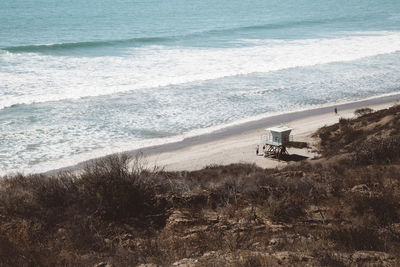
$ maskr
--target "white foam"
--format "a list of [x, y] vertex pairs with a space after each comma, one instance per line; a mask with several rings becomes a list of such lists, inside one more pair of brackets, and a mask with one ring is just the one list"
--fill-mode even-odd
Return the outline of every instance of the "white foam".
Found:
[[0, 109], [6, 107], [17, 104], [28, 104], [39, 102], [54, 101], [92, 96], [106, 95], [121, 92], [184, 83], [259, 72], [267, 72], [290, 68], [309, 66], [334, 62], [350, 61], [366, 57], [395, 52], [400, 50], [400, 32], [368, 32], [362, 36], [358, 35], [348, 37], [324, 39], [313, 39], [286, 41], [266, 40], [247, 40], [249, 47], [231, 48], [192, 48], [188, 47], [174, 48], [159, 46], [153, 46], [132, 49], [123, 57], [112, 56], [104, 57], [78, 57], [54, 56], [29, 53], [16, 54], [12, 53], [1, 53], [0, 58]]

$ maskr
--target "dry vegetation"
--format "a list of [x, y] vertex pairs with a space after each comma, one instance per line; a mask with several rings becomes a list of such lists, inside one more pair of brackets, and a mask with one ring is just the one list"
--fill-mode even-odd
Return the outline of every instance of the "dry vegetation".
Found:
[[143, 264], [190, 266], [261, 266], [272, 265], [299, 266], [400, 265], [400, 106], [373, 113], [363, 112], [355, 119], [343, 119], [337, 124], [320, 129], [316, 134], [320, 139], [322, 158], [291, 165], [281, 170], [274, 169], [264, 170], [252, 165], [236, 164], [228, 166], [215, 166], [192, 172], [165, 172], [143, 168], [138, 161], [128, 168], [128, 159], [122, 156], [111, 156], [89, 167], [79, 175], [64, 173], [52, 178], [42, 175], [5, 177], [0, 183], [0, 266], [133, 266]]

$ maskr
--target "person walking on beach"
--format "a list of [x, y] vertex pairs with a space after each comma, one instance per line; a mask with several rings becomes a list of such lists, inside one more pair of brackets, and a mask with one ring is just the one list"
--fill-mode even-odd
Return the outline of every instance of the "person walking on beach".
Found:
[[256, 148], [256, 154], [258, 157], [259, 151], [259, 145], [257, 145]]
[[334, 110], [336, 116], [337, 114], [337, 108], [335, 106]]

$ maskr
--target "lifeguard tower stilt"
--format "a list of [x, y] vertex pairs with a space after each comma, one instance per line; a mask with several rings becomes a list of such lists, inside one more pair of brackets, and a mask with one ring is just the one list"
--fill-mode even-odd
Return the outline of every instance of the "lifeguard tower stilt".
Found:
[[293, 129], [286, 126], [276, 126], [278, 127], [274, 127], [266, 129], [267, 133], [268, 134], [263, 136], [264, 150], [264, 156], [267, 157], [271, 157], [271, 156], [276, 158], [280, 160], [283, 155], [289, 155], [288, 150], [287, 152], [286, 145], [290, 142], [291, 136], [290, 134], [292, 130]]

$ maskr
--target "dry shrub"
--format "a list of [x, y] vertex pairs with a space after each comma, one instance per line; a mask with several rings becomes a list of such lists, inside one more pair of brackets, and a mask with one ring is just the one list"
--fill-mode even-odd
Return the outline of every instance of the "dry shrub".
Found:
[[354, 151], [353, 164], [361, 165], [372, 164], [386, 163], [394, 161], [400, 159], [400, 139], [399, 135], [394, 137], [378, 138], [376, 137], [368, 139], [362, 142], [356, 146], [354, 146]]
[[70, 205], [77, 197], [78, 189], [74, 179], [75, 178], [65, 175], [56, 178], [44, 176], [41, 177], [39, 176], [32, 177], [30, 182], [31, 184], [32, 192], [35, 197], [37, 204], [47, 209], [58, 208], [56, 209], [64, 208]]
[[292, 222], [296, 220], [305, 215], [304, 206], [304, 202], [288, 199], [284, 200], [280, 200], [267, 202], [261, 207], [261, 211], [269, 218], [274, 221], [281, 222]]
[[14, 177], [7, 177], [3, 179], [0, 183], [0, 209], [4, 214], [9, 215], [25, 215], [32, 216], [33, 212], [35, 209], [35, 198], [33, 194], [32, 189], [29, 185], [29, 177], [25, 177], [21, 175], [18, 175]]
[[365, 250], [384, 251], [384, 242], [380, 239], [379, 235], [375, 229], [374, 229], [361, 226], [356, 228], [342, 229], [332, 229], [329, 234], [329, 238], [335, 242], [337, 249], [347, 251], [361, 250]]
[[243, 260], [236, 263], [235, 265], [238, 267], [257, 267], [270, 266], [279, 265], [278, 262], [279, 261], [271, 256], [267, 255], [257, 254], [259, 255], [251, 255], [246, 257], [245, 256]]
[[90, 217], [76, 215], [71, 219], [71, 223], [66, 231], [66, 235], [65, 237], [68, 241], [67, 243], [71, 244], [71, 248], [76, 251], [82, 252], [99, 251], [104, 251], [107, 247], [101, 237], [97, 228], [95, 220]]
[[[121, 225], [127, 223], [136, 230], [144, 227], [150, 232], [156, 228], [163, 227], [168, 216], [167, 210], [168, 206], [165, 198], [157, 196], [152, 181], [152, 177], [158, 174], [143, 170], [135, 165], [133, 169], [128, 169], [128, 159], [121, 156], [111, 156], [95, 163], [86, 169], [80, 177], [74, 174], [65, 173], [58, 176], [50, 177], [39, 175], [7, 177], [0, 181], [0, 218], [7, 218], [8, 223], [3, 221], [0, 225], [1, 234], [5, 234], [0, 241], [0, 265], [8, 260], [2, 258], [5, 253], [11, 258], [16, 254], [21, 263], [14, 261], [16, 265], [49, 266], [83, 263], [79, 255], [85, 252], [98, 253], [105, 251], [111, 252], [113, 247], [105, 243], [104, 234], [112, 235], [120, 231], [118, 227], [113, 226], [107, 229], [107, 224], [111, 222], [115, 225]], [[63, 253], [63, 257], [57, 257], [58, 253]]]
[[221, 184], [221, 185], [214, 189], [213, 192], [213, 198], [218, 200], [217, 201], [224, 206], [232, 204], [236, 205], [238, 201], [238, 198], [240, 193], [243, 189], [243, 181], [241, 181], [241, 179], [231, 177], [227, 177]]
[[0, 266], [3, 266], [3, 264], [6, 266], [11, 266], [14, 264], [21, 264], [21, 260], [18, 260], [21, 256], [18, 250], [14, 245], [8, 238], [8, 237], [0, 235]]
[[92, 165], [86, 168], [78, 181], [80, 190], [81, 199], [85, 207], [95, 214], [110, 220], [122, 220], [133, 217], [138, 220], [143, 220], [144, 224], [148, 223], [149, 216], [155, 218], [156, 216], [165, 217], [164, 211], [166, 207], [166, 202], [160, 203], [157, 200], [156, 195], [150, 183], [142, 182], [147, 180], [147, 173], [132, 171], [128, 168], [129, 159], [124, 156], [111, 156], [96, 162]]
[[320, 260], [319, 261], [319, 262], [321, 266], [322, 266], [343, 267], [347, 265], [345, 264], [334, 256], [333, 253], [328, 252], [324, 251], [325, 252], [319, 251], [313, 255]]
[[297, 148], [301, 149], [303, 148], [307, 148], [309, 146], [307, 142], [295, 141], [291, 141], [291, 143], [290, 141], [288, 145], [287, 143], [287, 147]]
[[12, 267], [17, 266], [55, 266], [58, 260], [51, 250], [41, 243], [36, 240], [26, 240], [24, 243], [20, 242], [16, 242], [12, 237], [8, 237], [2, 233], [0, 235], [0, 266], [8, 266]]
[[344, 129], [343, 127], [343, 132], [344, 144], [346, 145], [358, 140], [362, 139], [365, 134], [363, 129], [355, 129], [351, 127], [345, 127]]
[[361, 195], [357, 194], [352, 196], [353, 210], [357, 215], [362, 216], [366, 215], [371, 212], [377, 220], [379, 225], [387, 225], [399, 221], [400, 201], [398, 197], [395, 197], [390, 193], [380, 195], [376, 196], [369, 196]]
[[63, 174], [57, 177], [49, 177], [36, 175], [27, 177], [19, 176], [2, 181], [2, 193], [0, 197], [0, 206], [10, 215], [20, 215], [40, 218], [46, 224], [57, 223], [62, 217], [63, 212], [67, 209], [72, 209], [81, 214], [100, 216], [105, 219], [119, 221], [133, 218], [142, 224], [153, 223], [163, 225], [166, 216], [167, 202], [163, 199], [157, 198], [151, 179], [155, 174], [144, 170], [136, 165], [129, 169], [129, 159], [125, 156], [113, 155], [95, 162], [84, 170], [80, 177], [70, 174]]
[[[400, 106], [395, 106], [388, 109], [370, 113], [370, 110], [366, 109], [362, 109], [358, 110], [357, 114], [362, 114], [358, 118], [352, 119], [339, 118], [339, 123], [329, 126], [322, 127], [314, 134], [320, 138], [320, 144], [321, 152], [326, 156], [332, 156], [338, 153], [349, 152], [353, 152], [355, 147], [356, 147], [368, 137], [375, 136], [398, 136], [400, 132]], [[370, 124], [374, 124], [374, 127], [369, 127]]]
[[374, 110], [370, 108], [359, 108], [361, 109], [356, 109], [354, 112], [354, 114], [358, 117], [359, 117], [372, 113]]

